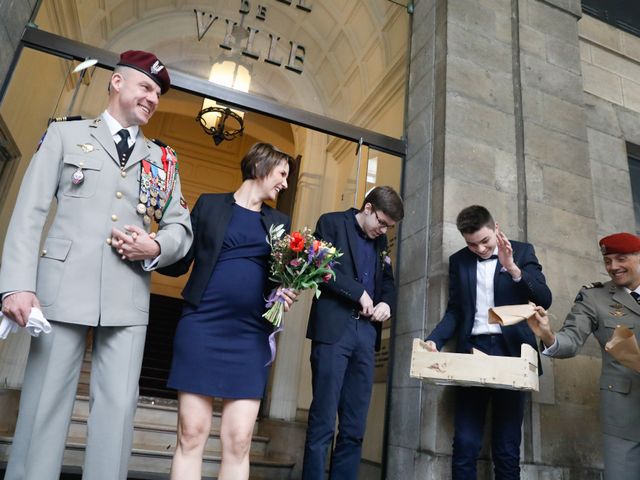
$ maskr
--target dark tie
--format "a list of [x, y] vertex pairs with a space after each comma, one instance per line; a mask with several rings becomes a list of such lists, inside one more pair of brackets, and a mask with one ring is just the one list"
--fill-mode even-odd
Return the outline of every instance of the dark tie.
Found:
[[120, 166], [123, 167], [125, 166], [130, 152], [130, 148], [128, 144], [128, 140], [130, 135], [128, 129], [123, 129], [118, 132], [120, 139], [116, 144]]
[[630, 294], [636, 301], [636, 302], [640, 304], [640, 294], [634, 291], [631, 291]]
[[494, 254], [487, 258], [482, 258], [478, 256], [478, 261], [481, 262], [492, 260], [496, 260], [498, 259], [498, 255]]

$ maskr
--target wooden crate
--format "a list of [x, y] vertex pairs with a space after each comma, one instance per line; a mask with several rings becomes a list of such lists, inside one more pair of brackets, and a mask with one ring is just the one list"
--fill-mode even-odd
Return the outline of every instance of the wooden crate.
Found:
[[538, 391], [539, 386], [538, 375], [538, 354], [530, 345], [522, 344], [520, 357], [491, 356], [474, 349], [472, 354], [441, 352], [429, 352], [421, 339], [417, 338], [413, 342], [413, 347], [410, 374], [411, 378], [418, 378], [428, 383], [439, 385], [478, 386], [518, 390]]

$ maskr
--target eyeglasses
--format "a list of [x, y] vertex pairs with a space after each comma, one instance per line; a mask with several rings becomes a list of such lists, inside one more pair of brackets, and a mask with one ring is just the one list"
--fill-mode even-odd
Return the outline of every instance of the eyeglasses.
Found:
[[378, 223], [379, 228], [383, 228], [387, 229], [391, 227], [388, 223], [383, 220], [381, 220], [377, 213], [378, 212], [374, 209], [372, 209]]

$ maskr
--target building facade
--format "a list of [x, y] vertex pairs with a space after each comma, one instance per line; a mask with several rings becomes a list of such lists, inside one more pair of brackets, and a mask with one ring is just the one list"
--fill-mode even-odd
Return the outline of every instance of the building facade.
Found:
[[[239, 183], [237, 161], [254, 140], [270, 141], [301, 158], [289, 209], [295, 226], [312, 225], [321, 213], [359, 204], [370, 186], [390, 183], [402, 191], [407, 217], [392, 235], [394, 264], [399, 286], [398, 311], [384, 332], [364, 445], [361, 478], [418, 479], [449, 479], [452, 435], [453, 391], [408, 378], [412, 339], [422, 338], [439, 322], [447, 302], [447, 257], [465, 245], [454, 225], [458, 210], [476, 202], [487, 206], [510, 238], [533, 243], [555, 299], [551, 308], [560, 326], [582, 284], [606, 279], [596, 240], [615, 231], [637, 231], [640, 187], [640, 37], [592, 16], [598, 3], [573, 0], [414, 0], [407, 3], [382, 0], [282, 0], [210, 2], [124, 0], [119, 2], [56, 0], [21, 2], [0, 0], [0, 71], [4, 76], [0, 109], [0, 231], [3, 238], [21, 178], [48, 118], [67, 114], [98, 115], [105, 106], [110, 56], [128, 48], [152, 50], [176, 73], [178, 88], [166, 97], [145, 133], [169, 142], [179, 153], [186, 199], [191, 205], [203, 191], [228, 191]], [[590, 339], [575, 359], [556, 361], [544, 359], [540, 390], [527, 405], [522, 448], [523, 479], [600, 478], [602, 466], [598, 404], [600, 350]], [[303, 338], [310, 299], [305, 296], [288, 318], [263, 410], [260, 433], [271, 436], [270, 453], [292, 457], [291, 478], [298, 478], [306, 410], [310, 403], [309, 342]], [[0, 403], [3, 433], [10, 440], [28, 339], [18, 336], [0, 345]], [[244, 110], [245, 136], [216, 147], [193, 121], [206, 96]], [[214, 65], [228, 60], [247, 69], [252, 80], [243, 95], [208, 85]], [[178, 297], [182, 282], [154, 276], [152, 293], [169, 298]], [[70, 73], [82, 53], [91, 51], [101, 60], [84, 77]], [[490, 453], [486, 446], [482, 453], [481, 478], [490, 478]]]

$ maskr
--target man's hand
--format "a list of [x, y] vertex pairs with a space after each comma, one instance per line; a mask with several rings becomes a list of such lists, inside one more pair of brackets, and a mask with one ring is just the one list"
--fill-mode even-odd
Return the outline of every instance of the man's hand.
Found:
[[555, 343], [555, 335], [553, 332], [549, 323], [549, 318], [544, 308], [540, 306], [536, 306], [535, 309], [536, 312], [534, 316], [527, 319], [527, 323], [536, 336], [538, 336], [547, 348]]
[[361, 309], [360, 314], [368, 317], [372, 316], [374, 311], [373, 301], [365, 289], [359, 300], [360, 306], [361, 304]]
[[111, 245], [117, 252], [123, 260], [136, 261], [156, 258], [160, 253], [160, 246], [155, 240], [155, 233], [148, 234], [144, 229], [134, 225], [125, 225], [125, 229], [128, 233], [123, 232], [113, 227], [112, 234]]
[[429, 340], [422, 342], [423, 346], [430, 352], [438, 352], [437, 346], [436, 346], [435, 342], [431, 341], [432, 340]]
[[390, 306], [384, 302], [380, 302], [373, 308], [373, 312], [371, 318], [372, 321], [384, 322], [390, 318], [391, 314]]
[[513, 249], [510, 242], [504, 233], [499, 228], [496, 223], [496, 235], [498, 251], [498, 258], [500, 263], [511, 276], [511, 277], [517, 279], [522, 277], [522, 273], [518, 266], [515, 263], [513, 257]]
[[19, 291], [6, 296], [2, 303], [2, 313], [22, 327], [26, 326], [32, 307], [40, 308], [40, 304], [36, 296], [33, 292], [25, 291]]

